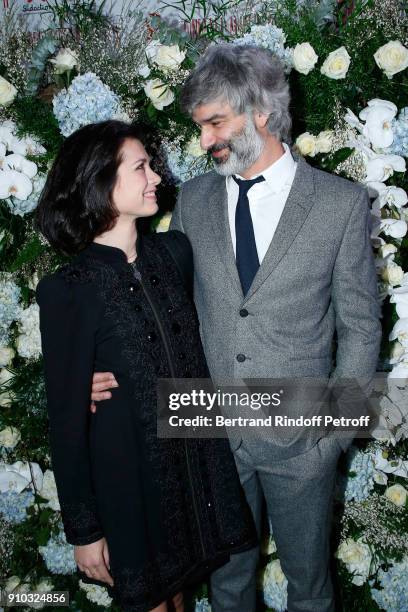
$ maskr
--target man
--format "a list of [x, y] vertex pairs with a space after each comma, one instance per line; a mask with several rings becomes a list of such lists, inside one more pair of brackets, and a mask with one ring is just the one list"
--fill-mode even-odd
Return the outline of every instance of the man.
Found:
[[[300, 158], [294, 159], [287, 144], [290, 128], [289, 91], [280, 62], [264, 49], [224, 44], [210, 47], [188, 78], [182, 93], [182, 106], [201, 129], [201, 146], [212, 155], [215, 170], [183, 184], [170, 228], [183, 231], [192, 243], [195, 267], [195, 300], [201, 327], [201, 334], [210, 371], [215, 381], [285, 378], [371, 379], [375, 371], [381, 334], [376, 288], [376, 275], [370, 242], [368, 197], [363, 187], [313, 168]], [[337, 461], [345, 442], [332, 436], [306, 435], [284, 441], [260, 433], [231, 435], [230, 441], [244, 490], [259, 529], [262, 494], [265, 498], [281, 564], [288, 581], [288, 611], [326, 612], [335, 610], [329, 568], [329, 543], [332, 497]], [[255, 608], [255, 574], [258, 558], [256, 549], [232, 556], [229, 563], [211, 575], [212, 608], [214, 612], [253, 612]], [[337, 333], [336, 367], [332, 372], [332, 342]], [[100, 375], [94, 391], [107, 389], [106, 377]], [[95, 393], [93, 399], [103, 399], [104, 394]]]

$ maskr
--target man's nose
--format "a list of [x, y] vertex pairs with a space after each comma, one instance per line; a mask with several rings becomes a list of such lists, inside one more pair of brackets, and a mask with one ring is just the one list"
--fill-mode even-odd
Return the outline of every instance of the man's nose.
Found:
[[200, 142], [201, 148], [205, 150], [207, 150], [212, 146], [214, 145], [216, 141], [215, 136], [212, 129], [208, 126], [203, 126], [201, 129]]

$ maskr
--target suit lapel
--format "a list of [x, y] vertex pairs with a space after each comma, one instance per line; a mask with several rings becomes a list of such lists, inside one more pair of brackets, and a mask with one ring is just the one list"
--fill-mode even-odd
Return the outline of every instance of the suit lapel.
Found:
[[230, 277], [235, 290], [243, 297], [242, 289], [237, 269], [234, 251], [232, 242], [228, 216], [228, 199], [225, 181], [225, 177], [219, 175], [214, 172], [214, 186], [211, 194], [208, 194], [211, 219], [213, 230], [213, 234], [219, 251], [220, 257]]
[[281, 260], [297, 235], [305, 221], [314, 202], [314, 186], [312, 169], [303, 159], [299, 158], [294, 180], [279, 222], [274, 235], [267, 252], [248, 292], [245, 298], [245, 302], [256, 292], [274, 270]]

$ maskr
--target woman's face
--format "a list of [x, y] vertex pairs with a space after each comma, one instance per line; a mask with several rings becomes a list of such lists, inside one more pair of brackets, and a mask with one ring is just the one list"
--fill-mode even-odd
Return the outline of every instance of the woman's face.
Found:
[[150, 159], [142, 143], [135, 139], [126, 139], [121, 149], [122, 161], [119, 166], [117, 172], [116, 183], [112, 194], [113, 202], [120, 215], [128, 215], [134, 218], [151, 216], [157, 212], [158, 208], [156, 200], [156, 186], [160, 183], [161, 179], [150, 167]]

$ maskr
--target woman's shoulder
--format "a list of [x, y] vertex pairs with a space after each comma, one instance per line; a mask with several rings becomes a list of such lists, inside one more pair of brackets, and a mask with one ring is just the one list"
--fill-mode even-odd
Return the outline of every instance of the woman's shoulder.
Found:
[[45, 275], [39, 282], [36, 289], [36, 299], [39, 304], [45, 300], [60, 304], [77, 296], [89, 293], [98, 277], [99, 273], [97, 268], [84, 261], [78, 259], [66, 264], [61, 265], [55, 272]]

